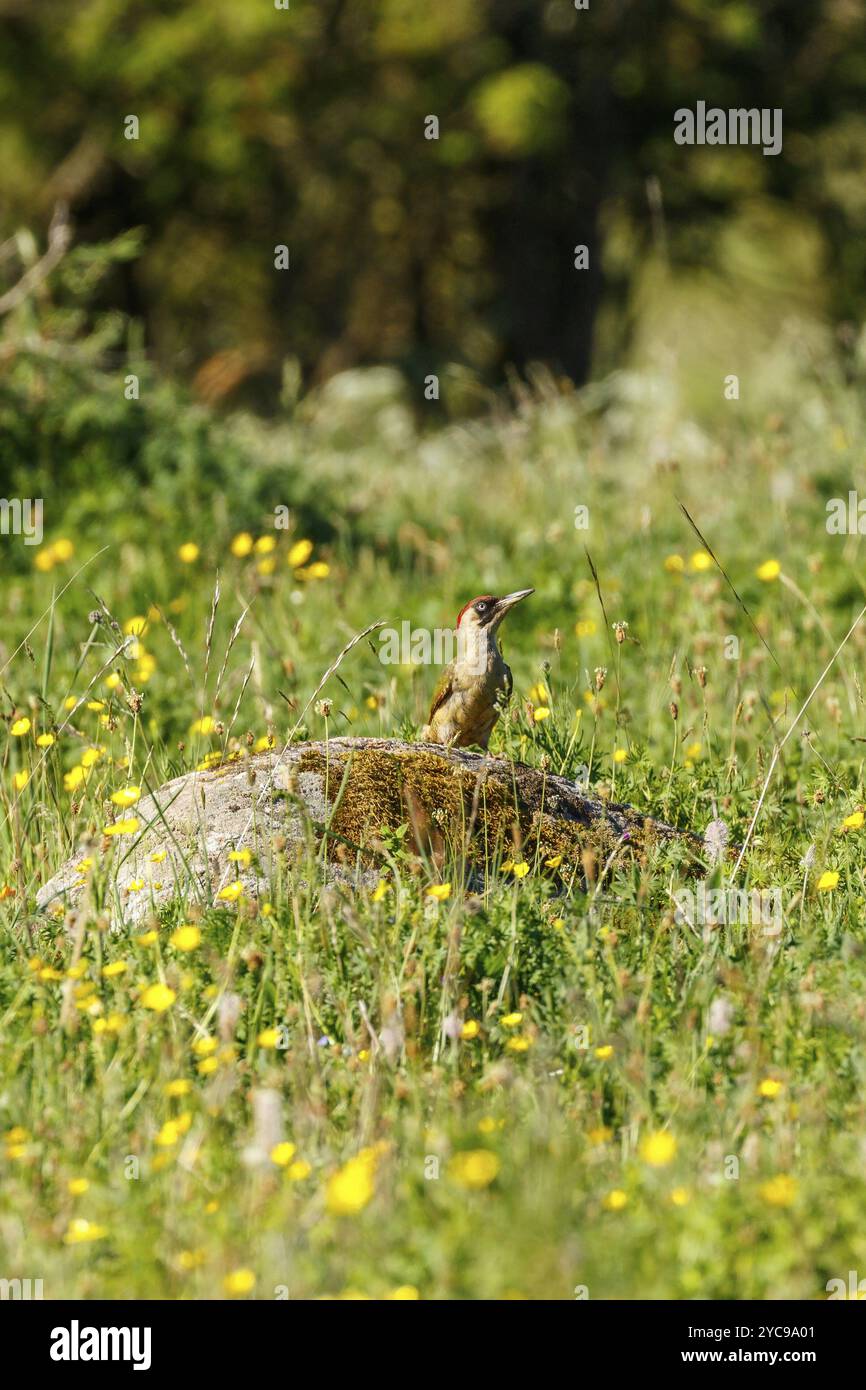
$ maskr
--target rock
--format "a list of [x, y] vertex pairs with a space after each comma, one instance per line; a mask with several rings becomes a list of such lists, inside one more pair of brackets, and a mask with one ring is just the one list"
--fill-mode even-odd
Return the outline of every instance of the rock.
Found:
[[[78, 903], [92, 876], [115, 923], [134, 923], [181, 895], [205, 908], [222, 887], [240, 881], [245, 896], [262, 898], [281, 875], [309, 872], [310, 857], [319, 855], [325, 877], [351, 885], [375, 883], [386, 860], [381, 836], [405, 827], [403, 843], [441, 865], [463, 859], [467, 874], [480, 881], [490, 856], [517, 857], [566, 884], [603, 868], [612, 853], [619, 859], [641, 853], [652, 843], [668, 841], [692, 861], [701, 848], [700, 839], [657, 822], [629, 808], [591, 799], [570, 780], [531, 767], [439, 745], [386, 739], [342, 738], [226, 761], [206, 771], [192, 771], [166, 783], [123, 815], [139, 820], [135, 834], [104, 839], [101, 848], [86, 843], [37, 893], [38, 909], [57, 914]], [[250, 851], [250, 862], [229, 859], [230, 852]], [[94, 859], [94, 868], [81, 873], [82, 856]]]

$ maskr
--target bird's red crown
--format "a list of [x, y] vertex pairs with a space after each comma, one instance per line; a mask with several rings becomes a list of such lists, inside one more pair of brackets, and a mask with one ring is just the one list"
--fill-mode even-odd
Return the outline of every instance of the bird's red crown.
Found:
[[480, 602], [485, 602], [489, 603], [495, 601], [495, 596], [489, 594], [477, 596], [464, 605], [457, 616], [456, 627], [459, 629], [461, 621], [465, 613], [476, 604]]

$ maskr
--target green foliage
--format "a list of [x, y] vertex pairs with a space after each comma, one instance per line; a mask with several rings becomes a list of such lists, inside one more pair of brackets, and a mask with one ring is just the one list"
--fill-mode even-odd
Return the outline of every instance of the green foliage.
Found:
[[[491, 750], [574, 778], [591, 763], [591, 792], [699, 830], [721, 817], [735, 845], [745, 839], [780, 731], [786, 729], [864, 600], [849, 537], [827, 534], [825, 500], [866, 484], [854, 445], [863, 430], [862, 356], [855, 344], [842, 364], [815, 328], [781, 339], [759, 386], [712, 433], [681, 408], [671, 378], [623, 373], [579, 394], [543, 378], [489, 418], [420, 435], [396, 375], [342, 374], [267, 427], [247, 416], [218, 420], [152, 373], [145, 380], [138, 437], [115, 402], [126, 361], [105, 373], [86, 322], [61, 340], [40, 316], [31, 331], [77, 363], [73, 375], [36, 347], [16, 359], [4, 383], [4, 422], [21, 430], [15, 467], [40, 446], [39, 374], [67, 404], [47, 416], [45, 545], [35, 551], [5, 536], [0, 871], [0, 1130], [3, 1134], [2, 1266], [11, 1276], [38, 1261], [48, 1295], [220, 1297], [232, 1272], [251, 1269], [260, 1298], [285, 1284], [294, 1297], [417, 1290], [423, 1297], [567, 1297], [584, 1284], [592, 1297], [823, 1298], [828, 1279], [863, 1266], [864, 1021], [863, 766], [862, 626], [831, 668], [773, 774], [737, 886], [779, 890], [785, 927], [779, 939], [748, 923], [707, 926], [677, 920], [672, 893], [696, 883], [687, 860], [662, 851], [583, 866], [587, 882], [522, 863], [519, 843], [485, 883], [462, 881], [452, 860], [420, 861], [399, 832], [381, 836], [382, 889], [325, 884], [317, 855], [285, 863], [258, 903], [178, 904], [160, 921], [110, 934], [104, 927], [117, 843], [102, 838], [119, 787], [153, 787], [221, 751], [242, 756], [268, 732], [377, 734], [419, 729], [436, 673], [381, 665], [376, 637], [355, 646], [323, 690], [331, 712], [304, 708], [347, 638], [377, 617], [429, 627], [449, 624], [469, 593], [536, 585], [502, 630], [516, 688]], [[30, 915], [34, 890], [73, 850], [95, 860], [81, 937]], [[678, 511], [680, 497], [703, 530], [776, 657], [771, 656]], [[333, 1210], [330, 1180], [361, 1152], [360, 1205], [354, 1216]], [[327, 523], [308, 557], [286, 564], [314, 516]], [[303, 497], [287, 535], [273, 530], [273, 509]], [[148, 617], [135, 650], [115, 652], [132, 617]], [[143, 1002], [158, 981], [175, 995], [163, 1014]], [[277, 1106], [278, 1132], [256, 1119], [261, 1091]], [[202, 931], [191, 951], [171, 941], [183, 921]], [[231, 549], [243, 528], [275, 549]], [[268, 1156], [277, 1138], [297, 1146], [285, 1164]], [[98, 596], [119, 626], [88, 620]], [[607, 616], [603, 617], [583, 546], [594, 558]], [[52, 457], [75, 486], [49, 487]], [[573, 529], [576, 503], [589, 507], [590, 532]], [[729, 861], [712, 871], [709, 887], [731, 884]], [[775, 579], [755, 573], [770, 558], [780, 563]], [[605, 623], [628, 622], [621, 645]], [[77, 781], [88, 748], [101, 751]]]
[[[456, 361], [483, 379], [498, 379], [506, 365], [544, 358], [577, 378], [587, 375], [598, 272], [606, 275], [594, 352], [602, 370], [617, 363], [645, 309], [646, 274], [659, 260], [674, 280], [700, 272], [718, 297], [743, 307], [763, 279], [768, 335], [808, 296], [814, 310], [835, 320], [861, 316], [864, 307], [863, 166], [864, 16], [857, 6], [663, 1], [577, 9], [567, 0], [417, 5], [405, 0], [294, 0], [290, 8], [217, 0], [154, 7], [135, 0], [70, 0], [60, 25], [51, 6], [26, 6], [9, 18], [0, 165], [4, 234], [46, 222], [56, 199], [69, 200], [82, 242], [104, 242], [133, 226], [147, 229], [141, 259], [115, 268], [99, 299], [145, 317], [148, 347], [163, 368], [187, 376], [206, 395], [274, 409], [285, 358], [296, 357], [308, 382], [361, 363], [394, 362], [416, 383]], [[727, 106], [783, 109], [784, 153], [767, 159], [757, 150], [675, 146], [672, 113], [701, 99]], [[731, 242], [748, 217], [766, 230], [744, 244], [767, 248], [769, 265], [732, 264]], [[576, 242], [591, 246], [591, 284], [571, 266]], [[291, 270], [274, 270], [274, 248], [290, 246]], [[129, 114], [139, 117], [139, 139], [124, 138]], [[647, 337], [664, 330], [663, 314], [651, 314]], [[439, 139], [424, 138], [429, 116], [439, 119]], [[656, 189], [653, 216], [647, 213], [648, 178]]]

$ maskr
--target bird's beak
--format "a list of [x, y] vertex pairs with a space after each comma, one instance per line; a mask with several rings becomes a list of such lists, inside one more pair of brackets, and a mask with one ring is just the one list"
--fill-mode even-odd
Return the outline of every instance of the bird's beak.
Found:
[[497, 616], [503, 616], [509, 609], [528, 596], [535, 592], [534, 588], [527, 588], [522, 590], [516, 591], [502, 597], [497, 604]]

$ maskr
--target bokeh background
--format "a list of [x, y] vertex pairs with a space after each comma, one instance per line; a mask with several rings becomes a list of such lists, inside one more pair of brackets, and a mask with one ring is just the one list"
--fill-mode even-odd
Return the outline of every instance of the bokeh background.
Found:
[[[207, 402], [275, 414], [298, 392], [348, 368], [383, 363], [400, 368], [420, 402], [427, 373], [446, 374], [439, 408], [459, 414], [481, 407], [484, 389], [541, 361], [578, 383], [628, 362], [664, 361], [706, 410], [718, 404], [720, 375], [764, 358], [792, 315], [830, 324], [849, 340], [865, 306], [866, 18], [860, 1], [610, 0], [577, 11], [571, 0], [454, 0], [428, 7], [411, 0], [293, 0], [286, 11], [262, 0], [38, 0], [4, 0], [0, 204], [6, 282], [38, 256], [57, 202], [69, 204], [79, 253], [41, 329], [72, 372], [87, 334], [100, 327], [93, 357], [108, 366], [134, 342], [153, 364]], [[673, 142], [673, 111], [702, 99], [710, 105], [783, 108], [784, 149], [775, 159], [755, 148], [679, 147]], [[21, 338], [21, 324], [2, 349], [6, 400]], [[291, 270], [274, 271], [276, 244], [290, 246]], [[573, 246], [589, 246], [590, 270], [574, 270]], [[33, 463], [33, 440], [25, 439], [10, 458]], [[140, 139], [125, 139], [124, 117], [139, 117]], [[438, 117], [439, 139], [425, 139], [425, 119]]]

